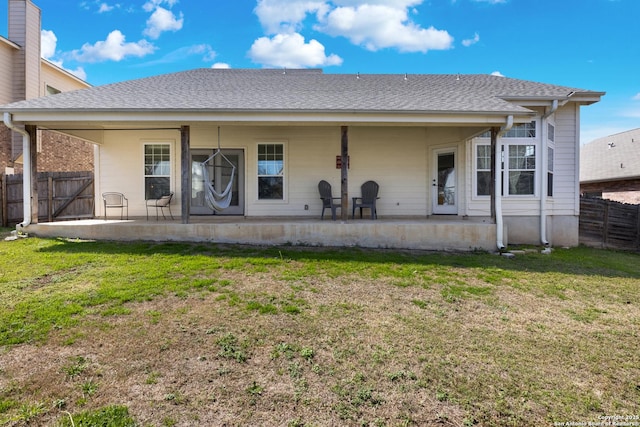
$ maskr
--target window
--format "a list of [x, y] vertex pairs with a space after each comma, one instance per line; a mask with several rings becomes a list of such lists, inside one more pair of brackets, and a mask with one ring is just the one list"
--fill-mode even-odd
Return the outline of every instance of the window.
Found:
[[552, 198], [553, 194], [553, 182], [554, 160], [554, 148], [548, 147], [548, 168], [547, 175], [548, 173], [547, 186], [547, 196]]
[[[529, 122], [531, 123], [517, 124], [513, 125], [511, 129], [502, 135], [503, 138], [536, 138], [536, 121]], [[487, 131], [478, 136], [481, 138], [491, 138], [491, 131]]]
[[[536, 137], [536, 120], [529, 123], [515, 125], [502, 136], [501, 166], [500, 170], [495, 172], [500, 176], [502, 186], [501, 194], [512, 196], [535, 196], [537, 142]], [[476, 196], [490, 196], [492, 184], [491, 179], [491, 146], [484, 140], [485, 144], [481, 139], [476, 146], [475, 153]], [[492, 134], [488, 130], [478, 138], [490, 138]], [[554, 167], [551, 162], [550, 168]]]
[[481, 196], [489, 196], [491, 193], [491, 188], [492, 184], [491, 179], [491, 146], [484, 144], [476, 146], [476, 195]]
[[548, 123], [548, 140], [551, 142], [555, 142], [555, 127], [552, 123]]
[[508, 146], [508, 181], [509, 195], [533, 195], [535, 188], [535, 164], [536, 162], [535, 145], [525, 145], [515, 144]]
[[61, 91], [51, 86], [47, 85], [46, 86], [46, 95], [53, 95], [61, 93]]
[[504, 134], [503, 137], [508, 138], [536, 138], [536, 121], [531, 121], [533, 122], [522, 124], [518, 124], [514, 125], [511, 129]]
[[284, 144], [258, 144], [258, 200], [284, 200]]
[[158, 143], [154, 144], [145, 144], [144, 149], [144, 166], [145, 188], [145, 200], [156, 199], [170, 192], [171, 172], [171, 155], [170, 144], [164, 143]]

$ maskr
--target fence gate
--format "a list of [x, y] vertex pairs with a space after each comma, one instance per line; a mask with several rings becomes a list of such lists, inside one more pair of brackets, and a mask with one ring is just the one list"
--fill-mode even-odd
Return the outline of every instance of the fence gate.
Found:
[[[38, 222], [48, 222], [64, 220], [90, 218], [94, 218], [94, 205], [95, 197], [93, 172], [42, 172], [37, 174], [38, 202]], [[0, 175], [0, 216], [3, 227], [12, 226], [23, 221], [23, 175]]]

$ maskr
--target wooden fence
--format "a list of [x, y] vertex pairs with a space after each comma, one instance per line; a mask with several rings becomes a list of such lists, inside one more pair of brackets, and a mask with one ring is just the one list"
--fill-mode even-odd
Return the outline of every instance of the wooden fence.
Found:
[[580, 201], [580, 216], [579, 235], [580, 243], [587, 246], [611, 249], [632, 250], [636, 251], [640, 250], [640, 205], [626, 204], [609, 200], [582, 197]]
[[[38, 222], [46, 222], [74, 219], [89, 218], [94, 218], [94, 178], [92, 172], [44, 172], [37, 175], [38, 200]], [[12, 226], [23, 221], [23, 175], [0, 175], [0, 215], [2, 226]]]

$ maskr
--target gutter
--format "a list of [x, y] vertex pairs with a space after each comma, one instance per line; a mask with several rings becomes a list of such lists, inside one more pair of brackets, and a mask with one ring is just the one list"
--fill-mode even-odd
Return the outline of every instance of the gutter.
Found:
[[[546, 123], [546, 119], [556, 112], [559, 106], [559, 102], [557, 99], [552, 101], [551, 107], [541, 118], [541, 144], [542, 150], [541, 157], [542, 159], [540, 205], [540, 242], [546, 247], [550, 246], [546, 237], [547, 223], [547, 209], [546, 204], [548, 180], [547, 172], [548, 168], [548, 146], [547, 142], [548, 138]], [[563, 102], [563, 106], [573, 94], [573, 93], [572, 91]]]
[[18, 224], [16, 228], [21, 228], [29, 226], [31, 223], [31, 189], [32, 185], [31, 180], [31, 171], [32, 167], [31, 163], [30, 142], [30, 136], [25, 130], [16, 126], [12, 121], [12, 117], [9, 112], [5, 112], [3, 120], [5, 125], [10, 129], [19, 133], [23, 136], [23, 222]]
[[496, 232], [496, 242], [498, 250], [503, 250], [505, 247], [503, 243], [503, 237], [504, 233], [503, 226], [502, 203], [502, 195], [501, 190], [502, 186], [501, 173], [500, 175], [502, 161], [501, 150], [502, 144], [498, 144], [498, 139], [506, 132], [512, 128], [514, 121], [513, 115], [508, 115], [506, 121], [506, 122], [500, 129], [496, 137], [495, 158], [495, 172], [494, 188], [495, 196]]

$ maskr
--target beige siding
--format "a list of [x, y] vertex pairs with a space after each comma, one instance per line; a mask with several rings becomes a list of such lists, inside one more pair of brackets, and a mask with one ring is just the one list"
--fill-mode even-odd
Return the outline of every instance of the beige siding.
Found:
[[[473, 158], [467, 138], [473, 133], [471, 129], [394, 127], [349, 127], [349, 207], [352, 196], [360, 196], [360, 185], [371, 178], [380, 184], [378, 213], [381, 217], [426, 216], [431, 215], [431, 183], [434, 176], [434, 150], [442, 148], [455, 148], [457, 153], [458, 179], [458, 215], [487, 216], [489, 212], [489, 200], [474, 200], [469, 186], [473, 177]], [[340, 156], [341, 136], [339, 127], [239, 127], [226, 126], [221, 129], [221, 147], [245, 150], [245, 212], [247, 216], [303, 216], [316, 217], [322, 209], [316, 185], [323, 178], [331, 183], [336, 197], [340, 195], [340, 169], [336, 169], [336, 156]], [[170, 142], [172, 150], [172, 189], [177, 194], [175, 205], [180, 206], [180, 135], [177, 130], [169, 131], [105, 132], [105, 142], [100, 148], [100, 162], [97, 194], [106, 191], [122, 191], [129, 197], [131, 216], [144, 216], [143, 143], [148, 142]], [[556, 113], [556, 148], [554, 197], [548, 203], [549, 215], [573, 215], [575, 176], [574, 162], [575, 144], [572, 139], [575, 134], [575, 108], [565, 108]], [[259, 143], [283, 143], [285, 147], [285, 199], [274, 201], [257, 200], [257, 147]], [[540, 212], [540, 197], [526, 198], [506, 197], [502, 200], [504, 217], [535, 217]], [[217, 126], [191, 126], [191, 148], [217, 148]]]
[[579, 188], [577, 164], [579, 159], [577, 130], [579, 126], [579, 107], [574, 104], [570, 104], [558, 110], [555, 114], [555, 122], [556, 130], [554, 176], [554, 190], [553, 203], [548, 207], [552, 208], [549, 213], [555, 215], [578, 215], [577, 206], [579, 202]]
[[350, 143], [349, 148], [351, 159], [349, 174], [349, 196], [361, 196], [360, 186], [367, 180], [374, 180], [380, 185], [379, 200], [377, 207], [378, 216], [426, 216], [429, 194], [427, 185], [428, 177], [428, 168], [427, 139], [425, 129], [421, 128], [352, 128], [350, 132]]
[[103, 213], [101, 194], [105, 192], [120, 192], [125, 194], [129, 201], [129, 216], [145, 216], [144, 179], [144, 143], [170, 143], [172, 164], [171, 188], [176, 192], [176, 204], [180, 203], [179, 177], [180, 155], [180, 136], [178, 131], [139, 131], [133, 132], [111, 131], [106, 133], [104, 146], [99, 147], [99, 155], [95, 159], [101, 163], [96, 170], [96, 215], [100, 217]]
[[42, 80], [40, 86], [40, 96], [44, 96], [47, 95], [47, 86], [51, 87], [61, 92], [65, 92], [90, 87], [90, 85], [83, 81], [78, 79], [66, 72], [44, 60], [41, 60], [42, 65], [41, 76]]
[[13, 76], [13, 61], [17, 48], [0, 37], [0, 105], [12, 102], [14, 100], [13, 95], [12, 74]]
[[[319, 180], [324, 179], [332, 183], [334, 196], [340, 196], [340, 169], [336, 169], [336, 156], [340, 155], [341, 137], [340, 127], [238, 127], [224, 126], [221, 131], [221, 147], [245, 150], [245, 212], [247, 216], [302, 216], [317, 217], [322, 209], [317, 188]], [[352, 196], [360, 196], [360, 185], [371, 178], [380, 184], [378, 214], [382, 217], [413, 216], [426, 216], [430, 214], [432, 167], [432, 150], [437, 147], [452, 147], [457, 149], [460, 183], [465, 175], [464, 135], [470, 131], [448, 128], [429, 129], [406, 127], [349, 127], [350, 168], [349, 173], [349, 207]], [[101, 192], [117, 191], [126, 193], [130, 203], [130, 216], [144, 216], [143, 143], [148, 142], [172, 142], [172, 189], [177, 194], [175, 205], [180, 206], [180, 136], [178, 131], [139, 131], [135, 132], [113, 131], [105, 133], [105, 142], [100, 147], [99, 165], [97, 169], [97, 215], [101, 214]], [[258, 143], [283, 143], [285, 147], [285, 200], [266, 201], [257, 199], [257, 147]], [[217, 126], [191, 126], [191, 148], [217, 148]], [[464, 205], [465, 193], [461, 190], [459, 202]]]

